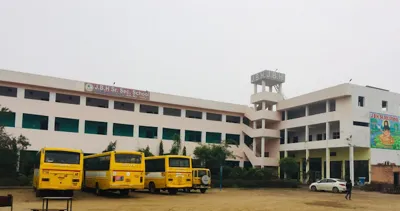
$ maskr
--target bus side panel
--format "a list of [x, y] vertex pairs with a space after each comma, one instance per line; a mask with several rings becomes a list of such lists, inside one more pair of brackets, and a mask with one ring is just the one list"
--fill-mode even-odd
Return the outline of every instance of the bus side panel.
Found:
[[34, 169], [33, 183], [33, 187], [36, 189], [38, 189], [38, 182], [40, 178], [39, 171], [39, 169], [37, 168]]
[[97, 184], [100, 189], [105, 190], [109, 189], [110, 185], [110, 176], [109, 171], [86, 171], [85, 173], [85, 177], [86, 187], [91, 188], [96, 188]]
[[149, 188], [149, 184], [152, 182], [154, 183], [157, 189], [167, 188], [166, 187], [166, 181], [165, 172], [147, 172], [145, 178], [145, 187], [148, 188]]

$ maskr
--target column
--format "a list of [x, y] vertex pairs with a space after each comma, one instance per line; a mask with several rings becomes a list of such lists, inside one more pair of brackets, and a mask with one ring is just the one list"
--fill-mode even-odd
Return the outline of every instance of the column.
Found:
[[206, 143], [206, 132], [204, 131], [200, 132], [202, 133], [201, 136], [201, 143], [204, 144]]
[[253, 123], [253, 129], [256, 129], [257, 127], [256, 120], [254, 120]]
[[288, 144], [288, 130], [286, 127], [284, 130], [284, 144]]
[[109, 100], [108, 103], [109, 101], [108, 105], [109, 109], [114, 109], [114, 100]]
[[134, 137], [138, 138], [139, 136], [139, 125], [134, 125]]
[[286, 113], [284, 113], [285, 117], [285, 121], [288, 120], [288, 111], [287, 110], [283, 111]]
[[329, 100], [327, 100], [326, 103], [326, 112], [329, 112], [330, 108]]
[[305, 127], [305, 141], [308, 142], [309, 140], [309, 127], [307, 124]]
[[86, 105], [86, 96], [80, 96], [80, 105]]
[[202, 119], [205, 120], [207, 119], [207, 112], [203, 111], [202, 114]]
[[157, 127], [157, 139], [160, 139], [161, 140], [163, 136], [162, 135], [163, 127], [159, 126], [161, 127]]
[[226, 115], [224, 114], [221, 115], [221, 120], [222, 122], [226, 122]]
[[242, 132], [240, 135], [240, 140], [239, 145], [244, 145], [245, 144], [244, 141], [244, 135]]
[[262, 137], [261, 140], [261, 157], [264, 158], [265, 152], [265, 137]]
[[266, 121], [265, 119], [262, 119], [262, 124], [261, 128], [263, 128], [264, 130]]
[[254, 136], [253, 141], [253, 149], [252, 149], [254, 154], [256, 155], [256, 139]]
[[288, 157], [288, 151], [284, 151], [284, 157]]
[[351, 146], [349, 148], [349, 163], [350, 173], [349, 171], [350, 175], [350, 179], [354, 185], [354, 148], [355, 147]]
[[23, 115], [22, 111], [21, 113], [17, 112], [19, 113], [15, 113], [16, 118], [15, 121], [15, 127], [18, 128], [22, 128]]
[[135, 103], [134, 106], [134, 111], [136, 112], [140, 112], [140, 104], [139, 103]]
[[262, 80], [262, 92], [265, 92], [266, 90], [266, 84], [265, 80]]
[[262, 103], [262, 110], [266, 110], [266, 102], [264, 100]]
[[84, 134], [85, 132], [85, 119], [79, 119], [79, 133], [80, 133]]
[[310, 166], [309, 163], [309, 149], [306, 149], [306, 169], [305, 173], [306, 171], [307, 176], [306, 181], [310, 180], [309, 179], [309, 175], [307, 173], [309, 173]]
[[223, 139], [226, 143], [227, 140], [226, 137], [226, 133], [221, 132], [221, 142]]
[[326, 173], [325, 178], [330, 178], [330, 148], [326, 148], [326, 167], [325, 165]]
[[371, 183], [372, 179], [371, 180], [372, 176], [371, 162], [370, 158], [368, 161], [368, 165], [369, 177], [369, 181], [367, 182]]
[[308, 116], [309, 114], [309, 109], [308, 104], [305, 108], [305, 116]]
[[55, 117], [53, 116], [48, 116], [48, 131], [54, 131], [55, 127]]
[[257, 84], [254, 84], [254, 94], [257, 94]]
[[181, 117], [186, 117], [186, 110], [182, 109], [181, 112]]
[[343, 178], [347, 179], [345, 178], [346, 174], [345, 169], [346, 171], [345, 164], [345, 160], [342, 160], [342, 178]]
[[49, 102], [56, 102], [56, 93], [52, 92], [50, 92], [49, 95]]
[[158, 108], [158, 114], [162, 115], [163, 113], [163, 108], [164, 107], [160, 106]]
[[240, 159], [239, 163], [239, 167], [243, 168], [244, 166], [244, 160], [242, 159]]
[[331, 139], [330, 134], [330, 123], [328, 122], [326, 122], [326, 140], [330, 140]]
[[111, 122], [107, 122], [107, 136], [113, 136], [113, 123]]
[[[180, 135], [182, 144], [183, 143], [185, 143], [185, 129], [180, 129]], [[183, 145], [182, 148], [183, 150]]]
[[25, 95], [25, 89], [23, 88], [18, 88], [17, 91], [17, 98], [22, 98], [23, 99]]

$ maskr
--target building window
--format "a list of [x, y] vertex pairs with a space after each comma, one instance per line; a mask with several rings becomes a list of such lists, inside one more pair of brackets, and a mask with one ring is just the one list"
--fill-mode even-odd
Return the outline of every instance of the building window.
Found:
[[174, 137], [178, 136], [179, 138], [180, 136], [180, 131], [179, 129], [163, 128], [163, 133], [162, 135], [164, 140], [174, 140]]
[[293, 139], [293, 143], [298, 143], [298, 139], [299, 141], [298, 136], [294, 136]]
[[388, 105], [387, 101], [382, 101], [382, 111], [388, 111]]
[[79, 105], [80, 103], [80, 96], [73, 95], [69, 95], [65, 94], [56, 93], [56, 102], [61, 103], [72, 104]]
[[249, 137], [251, 136], [245, 135], [244, 140], [244, 141], [247, 146], [251, 146], [253, 143], [253, 138]]
[[181, 110], [179, 109], [174, 108], [170, 108], [164, 107], [163, 112], [163, 114], [169, 116], [173, 116], [180, 117], [181, 115]]
[[356, 126], [358, 126], [369, 127], [369, 123], [365, 122], [363, 122], [353, 121], [353, 125]]
[[280, 144], [285, 144], [285, 130], [280, 130]]
[[335, 139], [340, 139], [340, 132], [333, 132], [333, 134], [332, 138]]
[[16, 114], [13, 112], [0, 112], [0, 126], [9, 127], [15, 127], [15, 122]]
[[317, 138], [316, 139], [317, 141], [322, 140], [323, 140], [323, 134], [317, 134]]
[[220, 144], [221, 142], [221, 133], [207, 132], [206, 133], [206, 143], [216, 143]]
[[186, 116], [187, 118], [202, 119], [202, 112], [189, 110], [186, 110]]
[[107, 108], [109, 107], [109, 103], [108, 100], [87, 97], [86, 100], [86, 106], [98, 107], [103, 108]]
[[336, 156], [336, 152], [330, 152], [330, 156]]
[[35, 90], [25, 89], [25, 99], [31, 99], [36, 100], [49, 101], [49, 99], [50, 93], [48, 92]]
[[365, 101], [364, 103], [365, 98], [363, 96], [359, 96], [358, 99], [358, 106], [360, 107], [364, 107], [364, 105]]
[[135, 107], [134, 103], [122, 102], [118, 101], [114, 101], [114, 109], [118, 110], [131, 111], [133, 112], [135, 108], [133, 107]]
[[186, 130], [185, 133], [185, 141], [196, 142], [201, 142], [201, 138], [202, 134], [201, 131], [196, 131]]
[[227, 115], [226, 118], [226, 122], [233, 123], [241, 124], [240, 123], [240, 116], [233, 116]]
[[310, 140], [308, 141], [312, 141], [313, 139], [313, 135], [309, 135], [308, 139]]
[[285, 117], [286, 116], [285, 113], [287, 111], [282, 111], [281, 114], [281, 120], [284, 121], [286, 120]]
[[13, 87], [0, 86], [0, 96], [15, 97], [17, 97], [17, 88]]
[[74, 119], [57, 117], [55, 119], [55, 123], [54, 130], [56, 131], [69, 132], [78, 133], [79, 131], [79, 121], [78, 119]]
[[227, 144], [238, 145], [240, 144], [240, 135], [236, 134], [226, 134], [226, 135], [225, 139]]
[[243, 117], [243, 124], [244, 124], [250, 127], [250, 121], [247, 117]]
[[23, 116], [22, 125], [23, 128], [32, 129], [44, 130], [48, 130], [48, 116], [37, 115], [33, 114], [25, 114], [24, 112]]
[[159, 110], [157, 106], [154, 106], [141, 104], [140, 107], [140, 112], [142, 113], [157, 114], [158, 114], [158, 110]]
[[116, 136], [133, 137], [134, 135], [134, 127], [133, 125], [125, 124], [114, 123], [113, 126], [113, 135]]
[[143, 126], [139, 126], [139, 137], [142, 138], [150, 138], [154, 139], [157, 138], [158, 134], [157, 127]]
[[206, 115], [206, 119], [208, 120], [215, 121], [222, 121], [222, 115], [220, 114], [211, 113], [207, 113]]
[[103, 122], [91, 121], [86, 120], [85, 123], [85, 133], [88, 134], [92, 134], [107, 135], [107, 122]]
[[264, 157], [269, 157], [269, 152], [264, 152]]
[[336, 110], [336, 100], [330, 100], [329, 103], [329, 112], [337, 111]]

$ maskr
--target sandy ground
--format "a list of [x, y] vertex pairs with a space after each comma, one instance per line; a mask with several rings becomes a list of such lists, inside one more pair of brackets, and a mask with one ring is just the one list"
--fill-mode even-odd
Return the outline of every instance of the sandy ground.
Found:
[[[148, 210], [155, 211], [205, 211], [209, 210], [228, 211], [234, 210], [251, 211], [268, 211], [272, 210], [293, 211], [312, 211], [353, 210], [372, 211], [383, 210], [387, 211], [392, 210], [400, 210], [400, 196], [376, 193], [356, 191], [354, 192], [352, 201], [346, 201], [343, 194], [338, 194], [319, 192], [310, 192], [305, 189], [259, 189], [255, 190], [233, 189], [224, 189], [220, 192], [219, 189], [213, 189], [205, 194], [197, 193], [178, 193], [178, 195], [169, 195], [164, 193], [153, 195], [146, 192], [132, 192], [129, 197], [122, 197], [112, 194], [106, 196], [98, 197], [90, 193], [75, 192], [73, 207], [74, 211], [136, 211], [144, 211]], [[41, 208], [41, 200], [36, 198], [32, 190], [0, 190], [0, 195], [13, 194], [15, 198], [15, 206], [14, 211], [25, 211], [34, 208]], [[57, 202], [51, 202], [48, 208], [61, 208], [65, 207], [65, 203]], [[0, 208], [1, 211], [10, 209]]]

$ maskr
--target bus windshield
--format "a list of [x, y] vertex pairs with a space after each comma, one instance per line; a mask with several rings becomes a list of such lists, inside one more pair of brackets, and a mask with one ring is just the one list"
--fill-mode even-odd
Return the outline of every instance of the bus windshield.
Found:
[[57, 151], [45, 151], [45, 163], [51, 163], [70, 164], [80, 164], [80, 153], [73, 152]]
[[190, 162], [188, 158], [169, 158], [169, 167], [174, 167], [189, 168], [190, 166]]
[[142, 155], [141, 157], [141, 155], [131, 154], [115, 154], [115, 162], [118, 163], [133, 163], [140, 164], [141, 162]]

